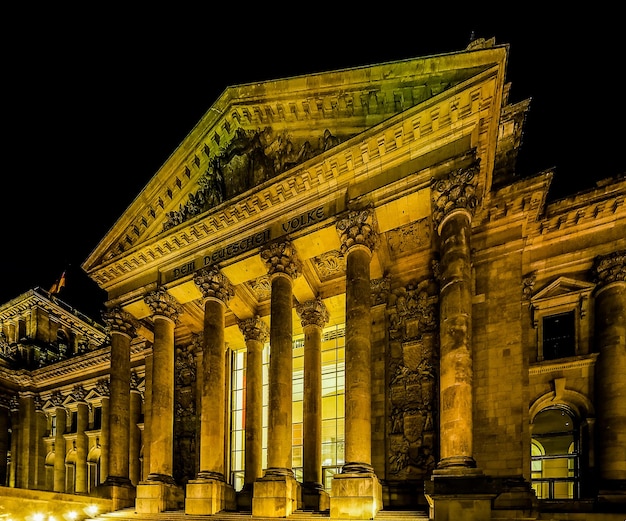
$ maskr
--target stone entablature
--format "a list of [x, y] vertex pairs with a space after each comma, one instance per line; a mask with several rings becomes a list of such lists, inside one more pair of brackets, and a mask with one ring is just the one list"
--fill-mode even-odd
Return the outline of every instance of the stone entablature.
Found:
[[[293, 169], [263, 185], [255, 187], [254, 192], [231, 200], [174, 228], [161, 238], [155, 237], [148, 245], [132, 250], [146, 231], [152, 227], [151, 223], [172, 206], [166, 205], [150, 219], [145, 216], [138, 218], [147, 225], [136, 224], [130, 226], [122, 240], [127, 245], [120, 249], [110, 244], [105, 264], [93, 270], [89, 268], [89, 260], [85, 265], [91, 276], [101, 287], [106, 287], [116, 280], [160, 263], [179, 252], [190, 251], [201, 244], [206, 247], [207, 239], [216, 244], [230, 234], [236, 226], [240, 231], [247, 221], [259, 221], [261, 215], [284, 214], [311, 202], [336, 197], [350, 184], [372, 176], [372, 166], [379, 170], [383, 161], [390, 168], [432, 151], [454, 138], [469, 137], [478, 124], [484, 129], [490, 125], [489, 110], [495, 101], [497, 86], [496, 78], [484, 76], [482, 83], [475, 83], [451, 97], [433, 98], [429, 107], [415, 107], [385, 122], [384, 128], [375, 128], [346, 143], [342, 144], [304, 164]], [[181, 201], [182, 190], [169, 188], [172, 193], [172, 200]], [[485, 190], [484, 181], [480, 181], [479, 191]]]

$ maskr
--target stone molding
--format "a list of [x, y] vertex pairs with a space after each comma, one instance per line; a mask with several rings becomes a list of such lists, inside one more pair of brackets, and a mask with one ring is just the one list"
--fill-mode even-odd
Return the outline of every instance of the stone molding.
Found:
[[592, 271], [593, 273], [594, 281], [598, 283], [598, 285], [603, 286], [616, 282], [622, 282], [626, 281], [626, 250], [617, 251], [607, 255], [596, 257]]

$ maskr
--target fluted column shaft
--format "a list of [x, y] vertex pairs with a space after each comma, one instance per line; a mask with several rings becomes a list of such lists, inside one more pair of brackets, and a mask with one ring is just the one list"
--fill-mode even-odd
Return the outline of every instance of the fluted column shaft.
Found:
[[624, 447], [626, 447], [626, 251], [621, 251], [616, 253], [598, 258], [595, 265], [596, 277], [599, 285], [595, 298], [596, 314], [596, 343], [599, 354], [596, 366], [596, 388], [597, 420], [595, 432], [597, 436], [598, 464], [602, 488], [611, 488], [617, 481], [626, 482], [626, 463]]
[[472, 323], [471, 268], [470, 248], [471, 230], [471, 215], [463, 209], [452, 212], [445, 218], [439, 228], [441, 241], [440, 284], [440, 430], [441, 458], [437, 468], [456, 467], [476, 467], [473, 458], [473, 425], [472, 414], [473, 410]]
[[129, 477], [130, 409], [130, 344], [135, 332], [135, 322], [129, 314], [118, 308], [107, 310], [103, 317], [109, 328], [111, 336], [111, 365], [109, 389], [110, 393], [109, 426], [108, 474], [105, 483], [109, 485], [130, 485]]
[[179, 311], [179, 307], [175, 300], [164, 291], [158, 291], [146, 296], [145, 300], [153, 311], [154, 331], [151, 408], [150, 447], [150, 467], [147, 481], [157, 481], [174, 485], [173, 470], [174, 405], [174, 330]]
[[262, 416], [263, 404], [263, 357], [263, 347], [269, 336], [268, 327], [258, 316], [239, 322], [239, 326], [244, 336], [247, 350], [246, 357], [246, 385], [245, 408], [245, 442], [244, 487], [248, 487], [262, 476], [262, 436], [263, 420]]
[[53, 475], [54, 473], [53, 486], [55, 492], [65, 492], [65, 461], [66, 449], [64, 437], [67, 417], [66, 409], [59, 404], [55, 409], [56, 417], [55, 451], [54, 466]]
[[328, 311], [320, 298], [297, 305], [297, 309], [305, 335], [304, 340], [304, 388], [303, 411], [303, 483], [305, 487], [322, 489], [322, 455], [321, 451], [322, 435], [322, 359], [321, 355], [323, 326], [328, 320]]

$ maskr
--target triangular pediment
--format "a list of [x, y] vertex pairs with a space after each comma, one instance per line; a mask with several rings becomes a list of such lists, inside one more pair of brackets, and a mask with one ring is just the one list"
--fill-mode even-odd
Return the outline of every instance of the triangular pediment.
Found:
[[[433, 179], [476, 164], [475, 191], [482, 196], [490, 190], [504, 104], [508, 103], [505, 76], [508, 46], [486, 43], [463, 51], [227, 88], [136, 198], [81, 267], [107, 292], [112, 302], [124, 302], [125, 310], [140, 318], [149, 312], [139, 296], [152, 288], [184, 278], [226, 251], [225, 261], [219, 264], [233, 283], [238, 285], [245, 304], [238, 316], [246, 316], [264, 297], [258, 292], [265, 269], [258, 255], [246, 246], [233, 267], [231, 249], [261, 238], [266, 241], [294, 231], [289, 224], [303, 218], [316, 223], [312, 208], [320, 210], [319, 228], [309, 239], [292, 237], [308, 264], [306, 282], [294, 289], [298, 298], [308, 298], [323, 286], [333, 292], [333, 277], [341, 277], [341, 269], [328, 276], [322, 274], [326, 257], [340, 248], [333, 222], [350, 200], [376, 200], [376, 223], [388, 242], [373, 262], [372, 277], [382, 276], [383, 263], [392, 258], [408, 264], [410, 256], [427, 250]], [[175, 282], [169, 290], [180, 302], [193, 302], [199, 297], [195, 285]], [[402, 248], [402, 236], [416, 240], [416, 247]]]
[[595, 284], [570, 278], [566, 277], [559, 277], [550, 284], [535, 294], [531, 300], [534, 302], [561, 297], [560, 296], [584, 293], [590, 293], [595, 288]]

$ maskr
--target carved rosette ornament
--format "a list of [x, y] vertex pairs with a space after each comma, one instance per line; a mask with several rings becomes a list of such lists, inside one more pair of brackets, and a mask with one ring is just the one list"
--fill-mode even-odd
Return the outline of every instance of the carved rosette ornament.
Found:
[[478, 160], [467, 168], [458, 169], [452, 172], [447, 177], [435, 180], [433, 188], [433, 195], [434, 201], [432, 217], [435, 228], [438, 230], [445, 217], [449, 215], [453, 211], [461, 209], [468, 211], [472, 216], [479, 202], [476, 193], [475, 177], [479, 173], [480, 167]]
[[347, 217], [339, 220], [335, 226], [340, 236], [341, 248], [340, 246], [341, 253], [345, 255], [351, 248], [357, 245], [361, 245], [367, 247], [370, 251], [374, 251], [377, 245], [378, 238], [374, 230], [374, 214], [373, 209], [369, 208], [361, 210], [350, 212]]
[[622, 250], [606, 255], [596, 257], [593, 268], [593, 275], [595, 282], [601, 286], [605, 286], [615, 282], [622, 282], [626, 281], [626, 250]]
[[166, 317], [175, 322], [176, 323], [181, 312], [181, 307], [174, 297], [172, 296], [164, 290], [158, 290], [148, 294], [144, 298], [145, 303], [149, 306], [153, 315]]
[[314, 325], [322, 329], [329, 319], [329, 313], [321, 298], [315, 299], [296, 304], [296, 310], [301, 320], [301, 324], [303, 328], [310, 325]]
[[137, 320], [131, 315], [118, 307], [114, 307], [103, 312], [102, 317], [105, 322], [110, 333], [115, 332], [125, 334], [132, 338], [134, 337], [139, 324]]
[[269, 329], [267, 325], [259, 316], [249, 318], [238, 321], [238, 325], [244, 337], [245, 341], [251, 340], [265, 343], [269, 338]]
[[232, 285], [228, 279], [222, 274], [216, 266], [200, 270], [195, 274], [193, 279], [195, 284], [201, 292], [204, 299], [212, 298], [221, 301], [226, 307], [234, 294], [234, 290]]
[[270, 244], [261, 251], [261, 258], [265, 263], [270, 276], [281, 274], [287, 275], [294, 279], [300, 275], [301, 269], [301, 264], [297, 256], [297, 254], [290, 241], [283, 241]]

